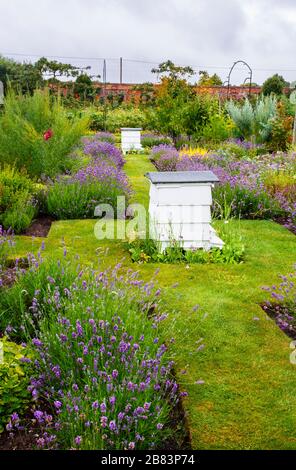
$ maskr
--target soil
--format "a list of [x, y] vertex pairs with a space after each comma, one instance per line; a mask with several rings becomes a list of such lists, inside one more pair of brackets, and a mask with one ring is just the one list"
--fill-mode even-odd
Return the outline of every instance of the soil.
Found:
[[29, 236], [40, 237], [44, 238], [47, 237], [54, 219], [48, 216], [40, 216], [32, 222], [32, 223], [25, 232], [24, 235]]
[[8, 287], [12, 286], [16, 279], [16, 271], [15, 267], [7, 267], [3, 273], [2, 271], [0, 275], [1, 277], [1, 285], [7, 287]]
[[[276, 318], [281, 312], [282, 306], [277, 304], [273, 304], [269, 305], [266, 304], [262, 304], [261, 307], [268, 316], [276, 322]], [[296, 340], [296, 327], [290, 324], [290, 329], [287, 328], [283, 330], [281, 329], [288, 337], [294, 340]]]
[[36, 446], [36, 439], [33, 433], [27, 433], [24, 431], [14, 434], [13, 438], [10, 437], [8, 432], [5, 432], [0, 435], [0, 451], [23, 450], [33, 450]]
[[296, 235], [296, 226], [287, 226], [287, 219], [284, 217], [278, 217], [274, 219], [274, 221], [281, 225], [285, 226], [286, 229], [290, 231], [294, 234]]

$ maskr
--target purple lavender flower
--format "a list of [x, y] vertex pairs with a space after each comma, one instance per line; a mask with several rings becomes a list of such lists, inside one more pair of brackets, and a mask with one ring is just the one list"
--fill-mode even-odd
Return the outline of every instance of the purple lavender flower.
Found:
[[82, 442], [82, 437], [80, 436], [76, 436], [74, 440], [75, 444], [78, 446], [80, 446]]

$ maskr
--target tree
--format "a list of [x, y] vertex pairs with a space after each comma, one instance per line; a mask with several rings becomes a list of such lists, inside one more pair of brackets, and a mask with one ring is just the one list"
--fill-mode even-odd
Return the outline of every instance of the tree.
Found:
[[163, 63], [159, 64], [158, 68], [154, 68], [150, 71], [157, 74], [162, 75], [166, 74], [170, 79], [175, 80], [184, 78], [185, 80], [186, 76], [190, 76], [194, 75], [194, 71], [190, 66], [186, 66], [184, 67], [175, 65], [172, 61], [168, 60], [165, 62], [161, 62]]
[[193, 75], [194, 71], [189, 67], [185, 67], [177, 66], [169, 60], [158, 65], [158, 68], [152, 69], [152, 73], [157, 73], [161, 75], [161, 82], [156, 91], [155, 104], [155, 116], [157, 128], [162, 132], [171, 136], [174, 140], [185, 131], [184, 124], [184, 116], [185, 106], [194, 95], [193, 87], [187, 82], [186, 77]]
[[99, 92], [100, 88], [93, 83], [91, 79], [86, 73], [81, 73], [76, 79], [74, 86], [74, 94], [79, 96], [80, 99], [89, 100], [89, 101], [93, 101], [97, 93]]
[[10, 59], [0, 56], [0, 80], [4, 83], [4, 88], [5, 94], [9, 86], [16, 91], [23, 93], [28, 93], [32, 94], [36, 88], [38, 88], [43, 82], [42, 74], [40, 72], [35, 66], [34, 64], [28, 63], [20, 63]]
[[172, 137], [175, 142], [181, 134], [193, 135], [197, 133], [200, 129], [209, 120], [209, 107], [205, 98], [196, 95], [194, 88], [186, 79], [186, 77], [193, 75], [194, 71], [189, 67], [185, 67], [175, 66], [170, 60], [159, 65], [158, 69], [153, 69], [154, 73], [158, 73], [162, 75], [160, 85], [156, 88], [155, 112], [156, 125], [159, 131]]
[[246, 80], [244, 83], [240, 84], [240, 87], [246, 87], [246, 88], [251, 86], [252, 87], [258, 87], [259, 85], [255, 82], [251, 82], [251, 85], [249, 81], [250, 80]]
[[[49, 76], [49, 79], [52, 79], [52, 81], [58, 81], [58, 77], [77, 77], [82, 69], [71, 64], [63, 63], [54, 60], [51, 61], [44, 57], [42, 57], [35, 63], [35, 67], [41, 72], [39, 73]], [[89, 69], [89, 66], [84, 69]]]
[[197, 83], [198, 86], [221, 86], [223, 82], [222, 82], [221, 78], [215, 73], [211, 77], [207, 71], [199, 71], [200, 78], [199, 79]]
[[269, 95], [273, 93], [277, 95], [281, 95], [283, 92], [283, 88], [287, 86], [289, 86], [289, 82], [285, 81], [285, 80], [281, 75], [275, 74], [274, 75], [268, 78], [263, 84], [262, 89], [262, 93], [265, 95]]

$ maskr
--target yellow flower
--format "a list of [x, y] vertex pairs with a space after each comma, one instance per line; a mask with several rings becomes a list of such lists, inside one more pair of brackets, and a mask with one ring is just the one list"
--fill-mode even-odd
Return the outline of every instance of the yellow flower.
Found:
[[192, 156], [194, 157], [195, 155], [202, 156], [200, 155], [204, 156], [207, 155], [208, 151], [208, 150], [203, 148], [197, 147], [193, 148], [190, 148], [181, 150], [180, 152], [180, 156], [187, 155]]

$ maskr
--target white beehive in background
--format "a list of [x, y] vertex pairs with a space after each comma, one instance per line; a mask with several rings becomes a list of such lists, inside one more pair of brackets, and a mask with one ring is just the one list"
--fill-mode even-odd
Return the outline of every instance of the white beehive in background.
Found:
[[142, 150], [141, 141], [141, 128], [121, 128], [121, 146], [123, 153], [125, 153], [131, 150]]
[[0, 105], [3, 105], [4, 103], [4, 87], [2, 81], [0, 81]]
[[149, 212], [150, 238], [151, 238], [161, 243], [161, 249], [163, 250], [171, 244], [172, 240], [178, 241], [182, 247], [186, 249], [195, 248], [201, 248], [208, 250], [213, 247], [223, 247], [223, 242], [216, 234], [211, 224], [212, 185], [220, 180], [210, 171], [182, 171], [180, 172], [152, 172], [145, 174], [150, 181], [150, 197]]

